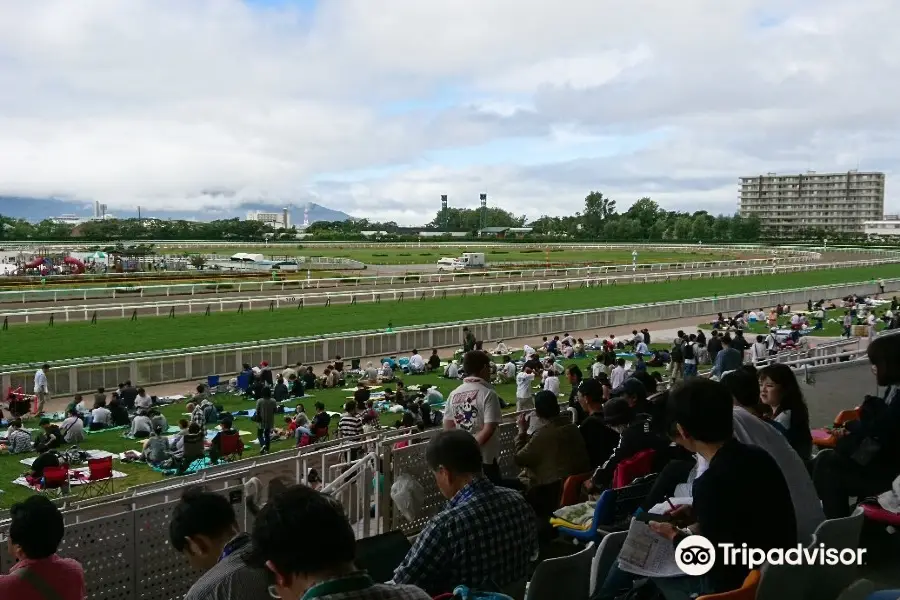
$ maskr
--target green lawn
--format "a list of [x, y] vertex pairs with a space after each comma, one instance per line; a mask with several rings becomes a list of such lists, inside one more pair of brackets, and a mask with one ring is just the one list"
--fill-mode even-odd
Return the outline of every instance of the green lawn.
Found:
[[[13, 502], [20, 501], [32, 493], [28, 488], [10, 483], [28, 469], [18, 461], [34, 454], [24, 455], [0, 455], [0, 488], [4, 493], [0, 494], [0, 508], [8, 508]], [[88, 435], [88, 440], [78, 446], [84, 449], [101, 449], [116, 453], [141, 448], [138, 441], [122, 438], [122, 429]], [[128, 474], [128, 478], [116, 480], [116, 491], [138, 484], [159, 480], [164, 477], [144, 464], [136, 463], [127, 464], [114, 459], [114, 469]], [[350, 393], [337, 389], [311, 391], [313, 397], [302, 399], [308, 415], [312, 417], [315, 401], [323, 401], [327, 410], [339, 412]], [[414, 376], [407, 376], [403, 379], [407, 385], [417, 384], [421, 386], [437, 385], [445, 398], [461, 382], [427, 374]], [[214, 397], [215, 404], [222, 404], [227, 411], [254, 408], [254, 403], [231, 395], [218, 395]], [[185, 403], [165, 407], [162, 411], [170, 425], [175, 425], [185, 412]], [[496, 388], [503, 399], [514, 404], [516, 393], [515, 384], [502, 384]], [[256, 424], [245, 417], [238, 417], [235, 422], [236, 428], [256, 434]], [[248, 448], [244, 455], [245, 459], [258, 455], [259, 447], [247, 443], [255, 437], [245, 436], [244, 441]], [[571, 387], [565, 377], [561, 377], [561, 400], [567, 400]], [[591, 358], [566, 361], [566, 365], [576, 363], [588, 374]], [[381, 423], [391, 427], [401, 416], [393, 414], [382, 414]], [[283, 450], [293, 447], [293, 441], [272, 442], [272, 451]], [[37, 428], [37, 420], [29, 420], [25, 426]], [[276, 426], [283, 425], [283, 418], [276, 419]], [[193, 384], [185, 383], [185, 390], [190, 389]], [[296, 402], [289, 402], [287, 406], [295, 406]], [[336, 428], [334, 420], [331, 427]], [[388, 383], [386, 387], [394, 387]]]
[[[588, 250], [551, 247], [548, 252], [543, 249], [517, 248], [513, 245], [499, 248], [493, 247], [478, 248], [470, 247], [430, 247], [426, 244], [419, 248], [405, 248], [389, 247], [363, 248], [308, 245], [304, 246], [284, 245], [260, 249], [265, 256], [317, 256], [347, 258], [370, 264], [383, 265], [422, 264], [433, 263], [444, 257], [459, 257], [465, 252], [484, 252], [489, 267], [492, 262], [532, 262], [571, 263], [597, 265], [632, 264], [631, 250]], [[639, 262], [644, 263], [725, 260], [741, 258], [760, 258], [766, 256], [716, 250], [686, 249], [680, 252], [639, 250]], [[159, 249], [165, 253], [216, 254], [229, 256], [237, 252], [256, 252], [248, 249], [215, 247], [179, 247]]]
[[[810, 337], [830, 337], [835, 338], [843, 335], [843, 329], [842, 320], [846, 309], [839, 308], [826, 311], [823, 328], [810, 333]], [[765, 322], [757, 322], [748, 325], [744, 330], [746, 339], [752, 343], [755, 339], [755, 335], [767, 335], [770, 330]], [[876, 330], [880, 331], [886, 326], [880, 318], [886, 311], [889, 305], [885, 305], [875, 310], [875, 314], [880, 317], [876, 324]], [[778, 322], [779, 328], [790, 328], [790, 315], [779, 317]], [[713, 326], [709, 323], [700, 323], [697, 328], [709, 331]], [[829, 319], [836, 319], [838, 322], [829, 322]], [[810, 322], [814, 325], [815, 321], [810, 318]]]
[[139, 317], [134, 323], [128, 319], [101, 319], [95, 326], [86, 321], [66, 323], [57, 321], [54, 327], [36, 323], [10, 325], [8, 330], [0, 330], [0, 366], [84, 357], [111, 356], [130, 352], [175, 349], [222, 343], [248, 342], [293, 336], [309, 336], [353, 331], [383, 329], [390, 323], [395, 327], [551, 312], [757, 292], [761, 291], [869, 281], [879, 277], [900, 277], [900, 263], [870, 268], [837, 269], [785, 274], [621, 285], [593, 288], [503, 294], [396, 302], [366, 303], [325, 307], [287, 308], [270, 312], [266, 310], [191, 315], [169, 319], [165, 317]]

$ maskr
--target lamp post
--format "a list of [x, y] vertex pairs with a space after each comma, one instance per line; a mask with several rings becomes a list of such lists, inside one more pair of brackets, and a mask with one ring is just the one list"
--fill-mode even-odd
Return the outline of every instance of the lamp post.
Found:
[[638, 254], [637, 250], [632, 251], [632, 256], [633, 262], [632, 264], [633, 268], [633, 272], [636, 272], [636, 268], [637, 264]]
[[827, 238], [823, 238], [823, 252], [827, 251]]

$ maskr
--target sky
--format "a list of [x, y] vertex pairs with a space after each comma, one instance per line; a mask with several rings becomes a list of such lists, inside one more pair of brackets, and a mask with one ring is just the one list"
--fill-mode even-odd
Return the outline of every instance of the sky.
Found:
[[409, 225], [427, 223], [440, 208], [440, 194], [448, 194], [451, 207], [476, 207], [483, 192], [491, 204], [531, 218], [575, 214], [589, 191], [600, 190], [624, 208], [646, 195], [667, 209], [732, 213], [737, 209], [738, 177], [757, 174], [858, 169], [886, 171], [886, 211], [900, 209], [893, 179], [900, 170], [900, 15], [895, 0], [680, 0], [203, 0], [0, 0], [0, 195], [63, 198], [88, 204], [97, 199], [115, 213], [191, 210], [215, 214], [248, 203], [294, 204], [316, 203], [360, 217]]

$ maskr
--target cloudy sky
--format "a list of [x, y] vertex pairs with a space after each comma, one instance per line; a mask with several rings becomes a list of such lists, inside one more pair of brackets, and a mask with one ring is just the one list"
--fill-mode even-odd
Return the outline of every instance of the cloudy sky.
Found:
[[0, 194], [102, 201], [117, 213], [139, 204], [146, 210], [227, 210], [246, 202], [315, 202], [356, 215], [415, 225], [433, 217], [445, 192], [454, 206], [477, 206], [479, 192], [487, 192], [490, 203], [530, 217], [578, 212], [588, 190], [601, 190], [625, 207], [647, 194], [667, 208], [732, 213], [737, 207], [737, 177], [759, 173], [860, 168], [888, 172], [887, 209], [899, 209], [893, 176], [899, 172], [900, 11], [892, 0], [275, 0], [0, 0]]

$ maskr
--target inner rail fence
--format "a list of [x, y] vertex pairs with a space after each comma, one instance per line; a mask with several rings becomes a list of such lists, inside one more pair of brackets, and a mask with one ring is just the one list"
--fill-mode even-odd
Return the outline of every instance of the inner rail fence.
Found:
[[[64, 396], [87, 392], [128, 380], [147, 386], [206, 378], [210, 375], [230, 376], [239, 372], [243, 363], [258, 364], [264, 361], [271, 365], [303, 364], [320, 364], [339, 354], [346, 361], [407, 353], [418, 348], [459, 348], [463, 327], [469, 327], [477, 338], [486, 342], [536, 337], [567, 331], [577, 332], [669, 320], [707, 316], [720, 312], [732, 314], [750, 308], [770, 307], [779, 304], [805, 304], [810, 297], [840, 298], [853, 294], [871, 294], [879, 292], [877, 282], [854, 282], [841, 284], [716, 297], [530, 315], [502, 317], [400, 328], [390, 332], [375, 330], [336, 333], [332, 335], [249, 342], [119, 356], [91, 357], [54, 362], [48, 376], [51, 394]], [[38, 364], [5, 365], [0, 373], [0, 384], [3, 390], [19, 387], [29, 390]], [[900, 279], [885, 279], [886, 292], [900, 291]]]
[[598, 275], [583, 278], [541, 279], [530, 281], [513, 281], [482, 284], [450, 285], [378, 290], [307, 292], [291, 295], [279, 295], [259, 297], [246, 296], [242, 297], [194, 300], [178, 300], [141, 303], [92, 304], [3, 310], [0, 314], [8, 324], [61, 320], [67, 322], [114, 318], [134, 319], [140, 316], [173, 316], [187, 314], [268, 309], [296, 308], [391, 301], [432, 299], [460, 296], [531, 292], [640, 283], [656, 283], [715, 278], [752, 276], [804, 272], [855, 267], [877, 266], [892, 263], [893, 259], [871, 259], [864, 261], [855, 261], [818, 264], [776, 265], [731, 268], [726, 270], [689, 271], [668, 273], [649, 273], [603, 277]]
[[[729, 269], [771, 266], [773, 259], [750, 259], [746, 260], [681, 262], [671, 263], [640, 263], [636, 265], [613, 265], [592, 267], [534, 268], [486, 271], [472, 271], [441, 273], [406, 274], [299, 279], [276, 281], [235, 281], [133, 286], [103, 287], [80, 287], [56, 289], [33, 289], [0, 292], [0, 304], [21, 304], [101, 299], [123, 299], [183, 296], [211, 296], [241, 293], [272, 293], [308, 290], [388, 286], [455, 283], [461, 281], [549, 278], [562, 277], [585, 277], [615, 273], [645, 273], [707, 269]], [[811, 262], [816, 259], [804, 255], [796, 257], [778, 258], [781, 264], [796, 262]], [[198, 278], [202, 278], [202, 272], [198, 272]]]
[[[265, 489], [276, 479], [288, 485], [304, 483], [310, 468], [316, 468], [323, 480], [323, 490], [340, 500], [359, 539], [396, 529], [413, 536], [446, 504], [425, 461], [426, 444], [438, 431], [380, 429], [352, 438], [332, 440], [297, 450], [287, 450], [254, 459], [217, 466], [194, 475], [137, 486], [126, 491], [87, 501], [71, 501], [65, 497], [56, 501], [63, 511], [67, 531], [59, 554], [80, 561], [85, 569], [87, 596], [93, 600], [174, 600], [182, 597], [200, 574], [190, 568], [182, 555], [171, 548], [168, 538], [169, 516], [186, 488], [199, 485], [230, 500], [242, 527], [251, 528], [254, 520], [248, 508], [247, 483], [254, 479]], [[866, 393], [878, 393], [866, 358], [833, 363], [833, 355], [801, 360], [792, 365], [801, 380], [815, 426], [822, 425], [834, 401], [851, 404]], [[407, 520], [393, 503], [389, 493], [395, 481], [411, 476], [424, 490], [423, 510], [412, 520]], [[508, 413], [496, 431], [501, 445], [500, 466], [503, 477], [515, 477], [519, 470], [515, 464], [516, 413]], [[7, 572], [14, 562], [4, 543], [0, 547], [0, 572]], [[9, 524], [8, 513], [0, 514], [0, 537], [7, 535]], [[351, 452], [363, 458], [351, 460]], [[404, 447], [397, 446], [398, 442], [410, 442]]]

